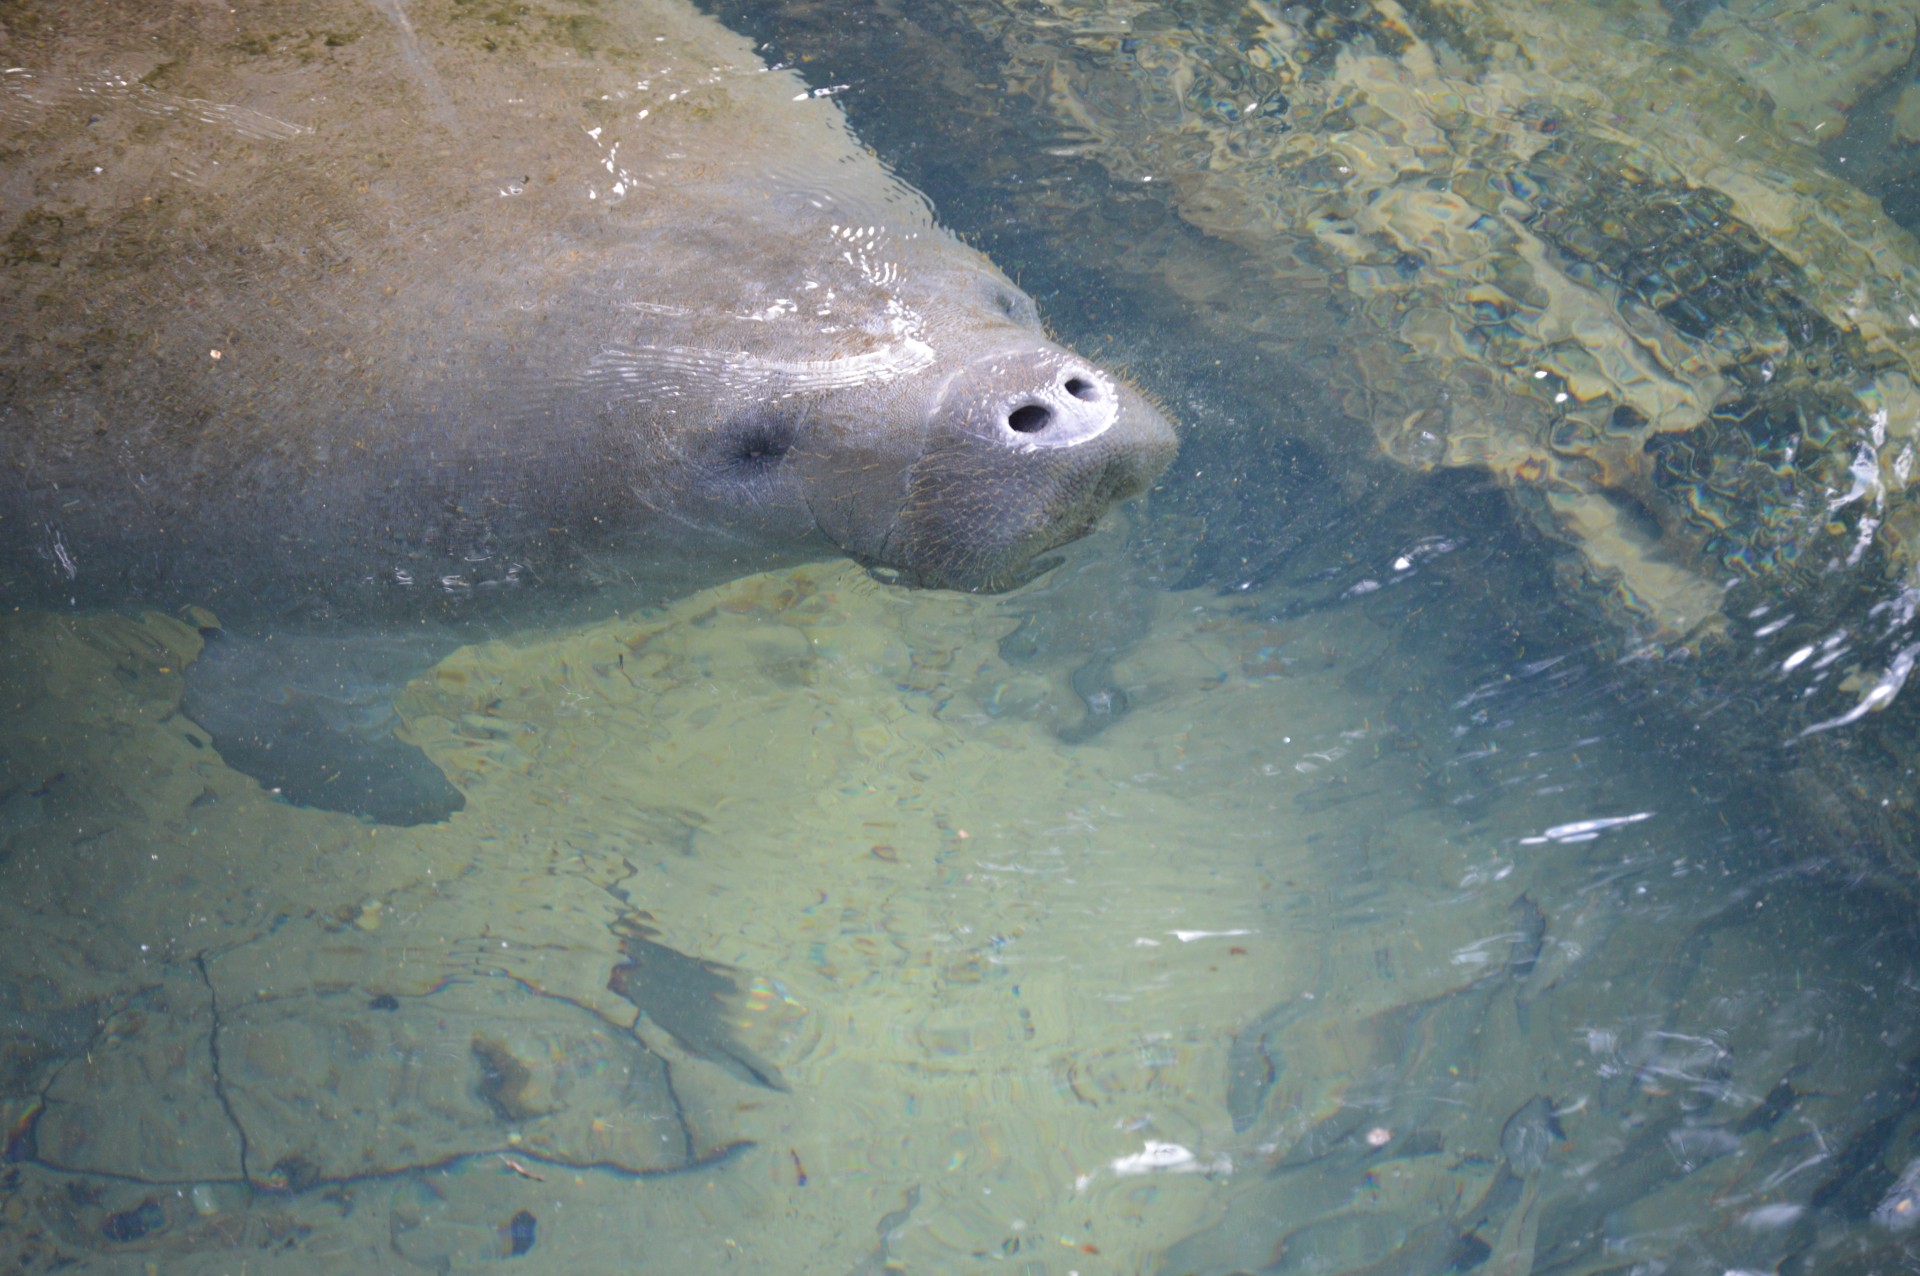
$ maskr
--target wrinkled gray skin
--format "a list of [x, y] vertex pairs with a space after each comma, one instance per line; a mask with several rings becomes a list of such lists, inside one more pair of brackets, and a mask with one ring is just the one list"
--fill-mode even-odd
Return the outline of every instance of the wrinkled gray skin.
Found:
[[[833, 103], [682, 2], [295, 0], [235, 7], [155, 0], [6, 6], [0, 82], [0, 596], [17, 605], [209, 607], [233, 636], [194, 666], [187, 703], [230, 761], [294, 797], [405, 822], [455, 808], [457, 796], [339, 798], [360, 785], [328, 752], [339, 725], [378, 725], [392, 683], [462, 638], [641, 605], [768, 566], [843, 553], [912, 582], [976, 590], [1008, 586], [1158, 474], [1175, 450], [1169, 424], [1127, 384], [1046, 338], [1030, 300], [857, 144]], [[405, 767], [389, 741], [355, 773], [376, 788]]]
[[149, 2], [48, 7], [12, 25], [0, 91], [8, 268], [0, 285], [1, 581], [9, 598], [87, 604], [207, 605], [225, 621], [550, 616], [595, 586], [624, 583], [626, 601], [650, 600], [781, 562], [844, 553], [918, 583], [973, 589], [1016, 583], [1039, 553], [1082, 534], [1111, 503], [1141, 491], [1173, 454], [1171, 428], [1134, 390], [1046, 338], [1030, 301], [984, 258], [937, 227], [927, 207], [851, 138], [839, 111], [690, 6], [641, 0], [594, 8], [314, 0], [230, 9]]

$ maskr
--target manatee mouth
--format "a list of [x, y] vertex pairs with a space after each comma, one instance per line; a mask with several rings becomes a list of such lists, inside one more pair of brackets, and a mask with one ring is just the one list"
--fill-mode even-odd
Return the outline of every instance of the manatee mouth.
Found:
[[[991, 477], [970, 473], [981, 459], [971, 455], [963, 466], [938, 465], [917, 467], [913, 483], [914, 495], [877, 555], [852, 554], [876, 579], [902, 587], [950, 589], [978, 593], [1004, 593], [1024, 586], [1056, 567], [1062, 559], [1050, 553], [1089, 534], [1113, 506], [1145, 491], [1160, 465], [1143, 466], [1140, 458], [1123, 451], [1089, 467], [1078, 465], [1049, 466], [1038, 459], [1024, 482], [1019, 474], [1005, 480], [1007, 504], [997, 507], [992, 500], [955, 499], [954, 492], [991, 487]], [[1089, 482], [1087, 468], [1098, 469]]]

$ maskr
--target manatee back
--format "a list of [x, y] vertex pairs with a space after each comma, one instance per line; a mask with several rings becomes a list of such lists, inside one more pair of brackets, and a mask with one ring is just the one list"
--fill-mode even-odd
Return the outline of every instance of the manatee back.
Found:
[[[690, 5], [629, 0], [614, 6], [315, 0], [244, 6], [28, 3], [10, 7], [0, 91], [1, 237], [9, 266], [0, 282], [0, 425], [10, 443], [0, 475], [0, 583], [11, 596], [223, 605], [352, 609], [430, 594], [441, 603], [509, 594], [534, 577], [591, 583], [609, 562], [657, 567], [663, 590], [825, 549], [802, 510], [769, 498], [726, 527], [709, 526], [713, 502], [691, 502], [712, 419], [767, 388], [740, 368], [860, 367], [905, 349], [888, 322], [889, 282], [867, 259], [869, 226], [889, 226], [888, 268], [913, 271], [931, 292], [945, 273], [1000, 277], [936, 227], [924, 203], [853, 142], [838, 111]], [[794, 298], [820, 298], [823, 323], [779, 324]]]

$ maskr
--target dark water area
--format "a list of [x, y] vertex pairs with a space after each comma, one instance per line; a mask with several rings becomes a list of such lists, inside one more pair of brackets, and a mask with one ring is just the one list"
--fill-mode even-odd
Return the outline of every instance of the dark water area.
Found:
[[[1042, 577], [1004, 595], [906, 589], [846, 561], [771, 572], [461, 648], [361, 705], [458, 795], [443, 819], [378, 821], [326, 809], [327, 786], [272, 793], [226, 758], [181, 683], [210, 641], [194, 618], [9, 610], [1, 729], [0, 1254], [18, 1271], [592, 1271], [856, 1273], [1828, 1274], [1920, 1272], [1920, 952], [1909, 828], [1914, 728], [1901, 441], [1920, 419], [1896, 378], [1903, 300], [1870, 289], [1816, 358], [1738, 307], [1777, 301], [1784, 326], [1846, 261], [1726, 260], [1688, 295], [1712, 321], [1692, 332], [1575, 251], [1568, 207], [1527, 187], [1561, 158], [1616, 174], [1623, 212], [1591, 218], [1623, 238], [1660, 221], [1670, 276], [1750, 222], [1770, 233], [1833, 193], [1781, 156], [1803, 154], [1904, 214], [1904, 101], [1920, 51], [1872, 27], [1713, 5], [1582, 12], [1695, 68], [1700, 153], [1737, 154], [1722, 124], [1765, 115], [1781, 149], [1714, 186], [1715, 238], [1672, 230], [1702, 199], [1627, 142], [1629, 55], [1583, 90], [1549, 12], [1413, 6], [798, 1], [707, 10], [844, 110], [855, 135], [1036, 300], [1052, 334], [1150, 394], [1182, 430], [1172, 467]], [[1737, 41], [1773, 17], [1853, 74], [1840, 107]], [[488, 21], [546, 57], [597, 56], [589, 26]], [[1878, 227], [1872, 249], [1920, 279], [1908, 232]], [[1674, 438], [1700, 447], [1693, 495], [1676, 497]], [[1783, 370], [1777, 399], [1739, 380], [1763, 359]], [[1791, 414], [1802, 464], [1761, 446]], [[1336, 161], [1375, 184], [1340, 206]], [[1418, 244], [1382, 257], [1410, 207]], [[1456, 291], [1480, 326], [1437, 319]], [[1463, 213], [1486, 172], [1507, 184]], [[1676, 428], [1696, 398], [1714, 425]]]

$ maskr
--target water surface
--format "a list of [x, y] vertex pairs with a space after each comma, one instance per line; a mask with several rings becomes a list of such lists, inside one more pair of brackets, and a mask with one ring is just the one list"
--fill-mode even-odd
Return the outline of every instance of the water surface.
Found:
[[[1795, 746], [1809, 693], [1822, 721], [1861, 701], [1877, 663], [1849, 688], [1776, 677], [1766, 621], [1727, 606], [1729, 641], [1658, 632], [1650, 606], [1615, 596], [1512, 473], [1383, 451], [1352, 394], [1353, 298], [1306, 246], [1204, 226], [1114, 158], [1118, 141], [1014, 91], [1044, 53], [1206, 50], [1234, 98], [1286, 115], [1247, 37], [1240, 69], [1217, 50], [1255, 14], [1374, 56], [1386, 29], [1329, 11], [1122, 6], [786, 7], [723, 14], [845, 99], [857, 128], [1035, 294], [1062, 337], [1123, 363], [1186, 424], [1183, 456], [1159, 490], [1043, 580], [1002, 598], [899, 590], [844, 564], [748, 578], [650, 613], [463, 650], [399, 693], [399, 718], [467, 799], [446, 823], [394, 829], [278, 801], [226, 766], [177, 705], [201, 636], [168, 617], [7, 616], [0, 860], [7, 931], [0, 1244], [23, 1270], [461, 1271], [498, 1261], [552, 1271], [1607, 1273], [1910, 1270], [1920, 1094], [1912, 908], [1899, 845], [1873, 843], [1875, 797], [1905, 773], [1905, 703]], [[1760, 20], [1712, 8], [1616, 18], [1702, 58]], [[1781, 140], [1835, 170], [1869, 152], [1810, 149], [1825, 100], [1775, 82]], [[1113, 115], [1158, 147], [1153, 93], [1106, 78]], [[1855, 95], [1889, 121], [1906, 64], [1894, 61]], [[1899, 146], [1886, 142], [1873, 194], [1897, 194]], [[1757, 574], [1738, 590], [1801, 589], [1800, 578]], [[1814, 601], [1852, 607], [1883, 578]], [[1808, 611], [1810, 632], [1858, 620]]]

